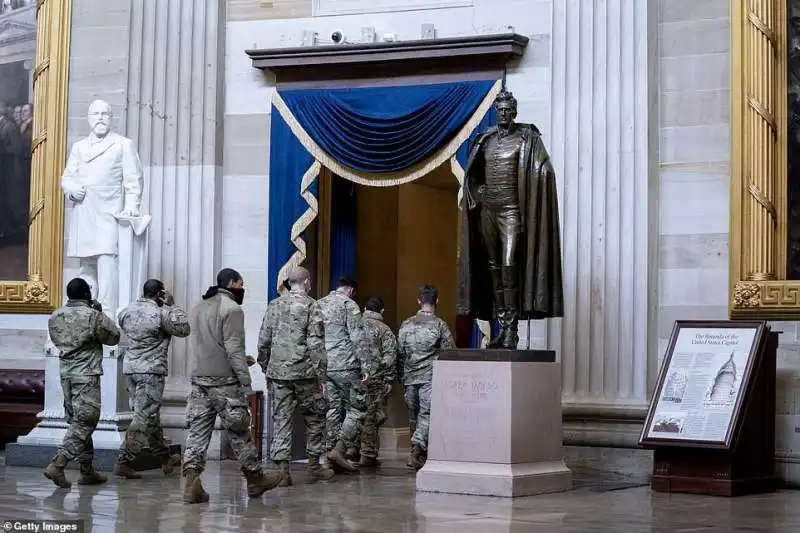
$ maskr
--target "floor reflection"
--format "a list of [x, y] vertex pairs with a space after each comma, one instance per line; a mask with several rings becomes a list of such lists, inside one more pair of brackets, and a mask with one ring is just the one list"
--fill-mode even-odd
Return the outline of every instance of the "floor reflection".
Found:
[[296, 466], [295, 486], [272, 491], [257, 500], [247, 498], [244, 483], [234, 462], [210, 463], [203, 480], [212, 498], [210, 504], [184, 506], [178, 477], [165, 477], [158, 472], [147, 472], [143, 480], [110, 480], [108, 485], [94, 488], [74, 485], [71, 491], [56, 490], [38, 469], [0, 467], [0, 519], [84, 519], [86, 532], [183, 532], [271, 532], [426, 533], [551, 532], [555, 533], [713, 531], [755, 531], [800, 532], [800, 493], [790, 491], [769, 495], [729, 499], [653, 493], [639, 482], [609, 479], [614, 475], [574, 466], [576, 490], [568, 493], [513, 499], [415, 493], [414, 475], [404, 468], [400, 459], [391, 461], [378, 473], [363, 472], [352, 476], [341, 476], [331, 483], [309, 483], [300, 464]]

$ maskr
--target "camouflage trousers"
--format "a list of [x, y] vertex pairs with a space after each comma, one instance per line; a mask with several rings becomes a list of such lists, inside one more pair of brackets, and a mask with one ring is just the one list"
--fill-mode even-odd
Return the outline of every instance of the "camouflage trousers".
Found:
[[93, 444], [92, 435], [99, 421], [101, 402], [101, 393], [100, 376], [88, 376], [76, 380], [72, 378], [62, 378], [61, 382], [64, 399], [64, 405], [66, 420], [69, 426], [57, 453], [64, 456], [71, 461], [76, 460], [82, 465], [91, 464], [93, 460]]
[[146, 448], [150, 448], [156, 456], [169, 456], [169, 449], [165, 444], [160, 415], [166, 376], [154, 374], [131, 374], [126, 376], [126, 385], [133, 417], [131, 423], [127, 429], [125, 439], [120, 449], [119, 462], [124, 463], [130, 463]]
[[321, 457], [325, 452], [325, 441], [326, 413], [327, 405], [318, 381], [314, 379], [304, 379], [300, 380], [271, 380], [269, 388], [273, 403], [273, 414], [274, 434], [270, 449], [270, 456], [273, 461], [291, 461], [292, 435], [294, 415], [298, 407], [305, 420], [307, 431], [307, 452], [309, 457]]
[[385, 421], [386, 417], [385, 413], [386, 397], [386, 385], [382, 383], [378, 386], [373, 385], [368, 387], [367, 398], [367, 409], [361, 431], [360, 446], [360, 452], [361, 456], [369, 458], [377, 458], [380, 446], [379, 435], [379, 428]]
[[327, 449], [332, 450], [340, 439], [346, 442], [353, 442], [358, 438], [366, 411], [366, 388], [362, 382], [358, 371], [328, 372], [326, 384], [328, 405], [327, 418]]
[[405, 385], [404, 397], [409, 413], [409, 423], [410, 431], [412, 435], [411, 440], [412, 445], [416, 445], [423, 451], [427, 450], [429, 430], [432, 383], [428, 382], [429, 383]]
[[247, 398], [239, 385], [204, 386], [193, 384], [188, 400], [186, 413], [188, 430], [183, 459], [183, 471], [192, 470], [202, 472], [205, 466], [207, 450], [212, 436], [216, 419], [219, 415], [222, 428], [226, 433], [231, 446], [243, 472], [252, 472], [261, 471], [261, 466], [251, 433], [251, 417]]

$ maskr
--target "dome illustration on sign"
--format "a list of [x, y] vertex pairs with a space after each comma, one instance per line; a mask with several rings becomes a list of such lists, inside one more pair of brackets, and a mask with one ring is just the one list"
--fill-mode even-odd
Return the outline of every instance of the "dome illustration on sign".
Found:
[[737, 386], [739, 381], [738, 370], [734, 360], [734, 352], [731, 352], [730, 356], [717, 372], [715, 377], [706, 397], [706, 402], [710, 404], [718, 404], [725, 405], [733, 402], [738, 391]]

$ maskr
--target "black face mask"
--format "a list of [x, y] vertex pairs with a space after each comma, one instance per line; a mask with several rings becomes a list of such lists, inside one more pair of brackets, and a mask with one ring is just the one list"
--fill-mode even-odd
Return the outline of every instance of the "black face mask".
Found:
[[234, 299], [237, 303], [237, 304], [242, 305], [245, 294], [245, 288], [228, 288], [227, 290], [233, 295]]

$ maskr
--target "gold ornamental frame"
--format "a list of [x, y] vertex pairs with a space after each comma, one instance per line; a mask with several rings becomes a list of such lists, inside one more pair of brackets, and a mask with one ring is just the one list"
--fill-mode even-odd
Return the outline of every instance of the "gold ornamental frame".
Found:
[[30, 192], [28, 272], [26, 280], [0, 281], [0, 313], [48, 313], [61, 304], [63, 256], [64, 200], [60, 187], [60, 178], [66, 158], [67, 107], [70, 41], [71, 37], [71, 0], [36, 0], [36, 54], [33, 78], [33, 94], [34, 106]]
[[731, 0], [731, 184], [730, 279], [729, 315], [734, 319], [800, 320], [800, 281], [786, 279], [787, 261], [788, 185], [787, 164], [788, 13], [786, 0]]

